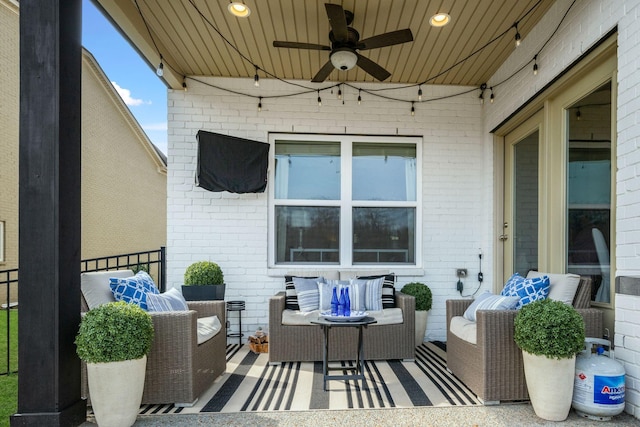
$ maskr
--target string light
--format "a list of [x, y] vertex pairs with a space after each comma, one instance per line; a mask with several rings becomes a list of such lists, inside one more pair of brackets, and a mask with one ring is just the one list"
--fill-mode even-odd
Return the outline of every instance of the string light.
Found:
[[537, 55], [536, 54], [534, 57], [533, 74], [536, 75], [538, 74]]
[[479, 96], [480, 104], [484, 104], [484, 91], [485, 91], [487, 87], [486, 83], [483, 83], [480, 87], [480, 94]]
[[318, 95], [317, 99], [318, 105], [320, 108], [322, 105], [322, 103], [320, 95], [320, 90], [317, 91]]
[[422, 102], [422, 96], [423, 94], [421, 86], [419, 86], [418, 95], [418, 101], [421, 102]]
[[521, 36], [518, 30], [518, 24], [517, 21], [514, 25], [516, 31], [515, 38], [515, 43], [516, 47], [519, 47], [521, 43]]
[[160, 58], [160, 62], [158, 67], [156, 71], [157, 76], [162, 77], [164, 73], [164, 71], [163, 58], [161, 54]]
[[255, 87], [259, 87], [260, 86], [259, 79], [258, 70], [258, 66], [255, 66], [254, 84]]
[[413, 100], [411, 103], [412, 104], [411, 109], [411, 116], [415, 116], [415, 108]]
[[358, 97], [357, 99], [358, 105], [361, 105], [362, 100], [361, 95], [361, 89], [359, 89], [358, 92]]
[[491, 92], [490, 97], [490, 103], [494, 103], [494, 98], [493, 87], [490, 87]]
[[262, 110], [262, 97], [259, 97], [258, 108], [258, 112], [261, 112]]
[[186, 78], [183, 78], [182, 87], [185, 92], [188, 90], [186, 82]]
[[576, 117], [577, 121], [580, 121], [581, 119], [581, 113], [579, 108], [578, 108], [576, 113]]
[[338, 100], [342, 100], [342, 92], [340, 88], [339, 87], [337, 94], [337, 96]]

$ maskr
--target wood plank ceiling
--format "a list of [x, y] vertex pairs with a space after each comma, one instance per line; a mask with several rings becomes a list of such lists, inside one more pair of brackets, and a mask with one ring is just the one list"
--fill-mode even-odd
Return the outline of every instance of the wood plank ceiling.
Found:
[[[258, 66], [260, 78], [269, 78], [269, 74], [284, 79], [310, 80], [329, 59], [329, 51], [281, 48], [273, 47], [273, 40], [330, 45], [329, 36], [330, 28], [324, 0], [244, 0], [252, 13], [246, 18], [235, 17], [228, 12], [229, 0], [95, 0], [154, 68], [158, 65], [161, 53], [165, 64], [165, 79], [170, 87], [179, 88], [183, 76], [213, 76], [254, 78]], [[413, 32], [414, 41], [393, 46], [367, 50], [359, 52], [392, 73], [386, 82], [413, 84], [425, 82], [437, 84], [478, 86], [487, 80], [515, 48], [516, 21], [523, 40], [555, 0], [345, 0], [332, 2], [355, 14], [351, 26], [359, 32], [361, 40], [378, 34], [408, 28]], [[326, 81], [335, 82], [372, 82], [377, 80], [356, 66], [350, 71], [333, 70]], [[450, 25], [440, 28], [431, 27], [428, 19], [437, 12], [447, 12], [451, 17]]]

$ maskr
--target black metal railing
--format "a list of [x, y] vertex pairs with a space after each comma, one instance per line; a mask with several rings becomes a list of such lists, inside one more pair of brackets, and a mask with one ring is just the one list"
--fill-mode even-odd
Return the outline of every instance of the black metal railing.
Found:
[[[0, 342], [0, 359], [6, 361], [6, 366], [0, 369], [0, 376], [18, 372], [17, 325], [19, 302], [18, 290], [19, 284], [19, 269], [0, 270], [0, 301], [2, 301], [2, 312], [0, 316], [0, 323], [6, 323], [6, 343]], [[166, 249], [164, 246], [156, 250], [138, 252], [81, 260], [81, 272], [87, 272], [123, 269], [130, 269], [136, 272], [143, 270], [147, 272], [152, 276], [160, 291], [164, 292], [166, 285]], [[2, 354], [6, 351], [6, 355]]]

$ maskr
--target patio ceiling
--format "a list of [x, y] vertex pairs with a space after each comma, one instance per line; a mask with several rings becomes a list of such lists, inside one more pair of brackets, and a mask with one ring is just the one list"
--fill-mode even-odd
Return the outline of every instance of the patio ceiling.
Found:
[[[164, 65], [164, 81], [174, 89], [182, 88], [183, 76], [212, 76], [253, 78], [258, 66], [260, 78], [267, 78], [269, 73], [283, 79], [311, 80], [329, 58], [329, 51], [273, 47], [273, 40], [330, 45], [328, 37], [330, 28], [325, 5], [329, 0], [244, 0], [252, 13], [246, 18], [235, 17], [227, 10], [230, 0], [95, 0], [155, 70], [162, 54]], [[360, 34], [360, 40], [384, 33], [409, 28], [414, 38], [413, 42], [361, 51], [362, 55], [374, 61], [392, 74], [385, 82], [412, 84], [425, 82], [437, 84], [478, 86], [486, 81], [515, 48], [515, 22], [523, 40], [555, 0], [346, 0], [333, 2], [354, 13], [352, 25]], [[373, 82], [377, 80], [356, 66], [350, 71], [332, 70], [326, 81]], [[437, 12], [447, 12], [451, 17], [450, 25], [440, 28], [431, 27], [428, 20]], [[473, 54], [488, 43], [487, 48]]]

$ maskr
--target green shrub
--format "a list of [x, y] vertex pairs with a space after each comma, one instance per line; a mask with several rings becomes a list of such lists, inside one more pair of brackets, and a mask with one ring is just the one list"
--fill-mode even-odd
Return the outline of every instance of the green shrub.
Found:
[[150, 272], [150, 267], [148, 263], [144, 264], [138, 264], [134, 266], [131, 267], [132, 272], [135, 274], [136, 274], [141, 271], [143, 271], [147, 273], [148, 275]]
[[138, 359], [147, 354], [151, 347], [154, 336], [154, 329], [151, 316], [137, 305], [120, 301], [104, 304], [95, 308], [86, 313], [82, 319], [78, 334], [75, 341], [78, 355], [81, 359], [89, 363], [102, 363]]
[[186, 270], [184, 276], [184, 285], [220, 285], [224, 284], [224, 278], [223, 273], [218, 264], [208, 261], [201, 261], [191, 264]]
[[546, 299], [527, 304], [521, 308], [515, 319], [515, 341], [519, 348], [531, 354], [544, 356], [556, 359], [570, 358], [583, 350], [585, 341], [585, 326], [582, 316], [571, 306], [559, 301]]
[[412, 282], [403, 286], [401, 292], [405, 294], [414, 296], [415, 300], [416, 310], [429, 311], [432, 307], [432, 293], [430, 289], [426, 284], [418, 282]]

